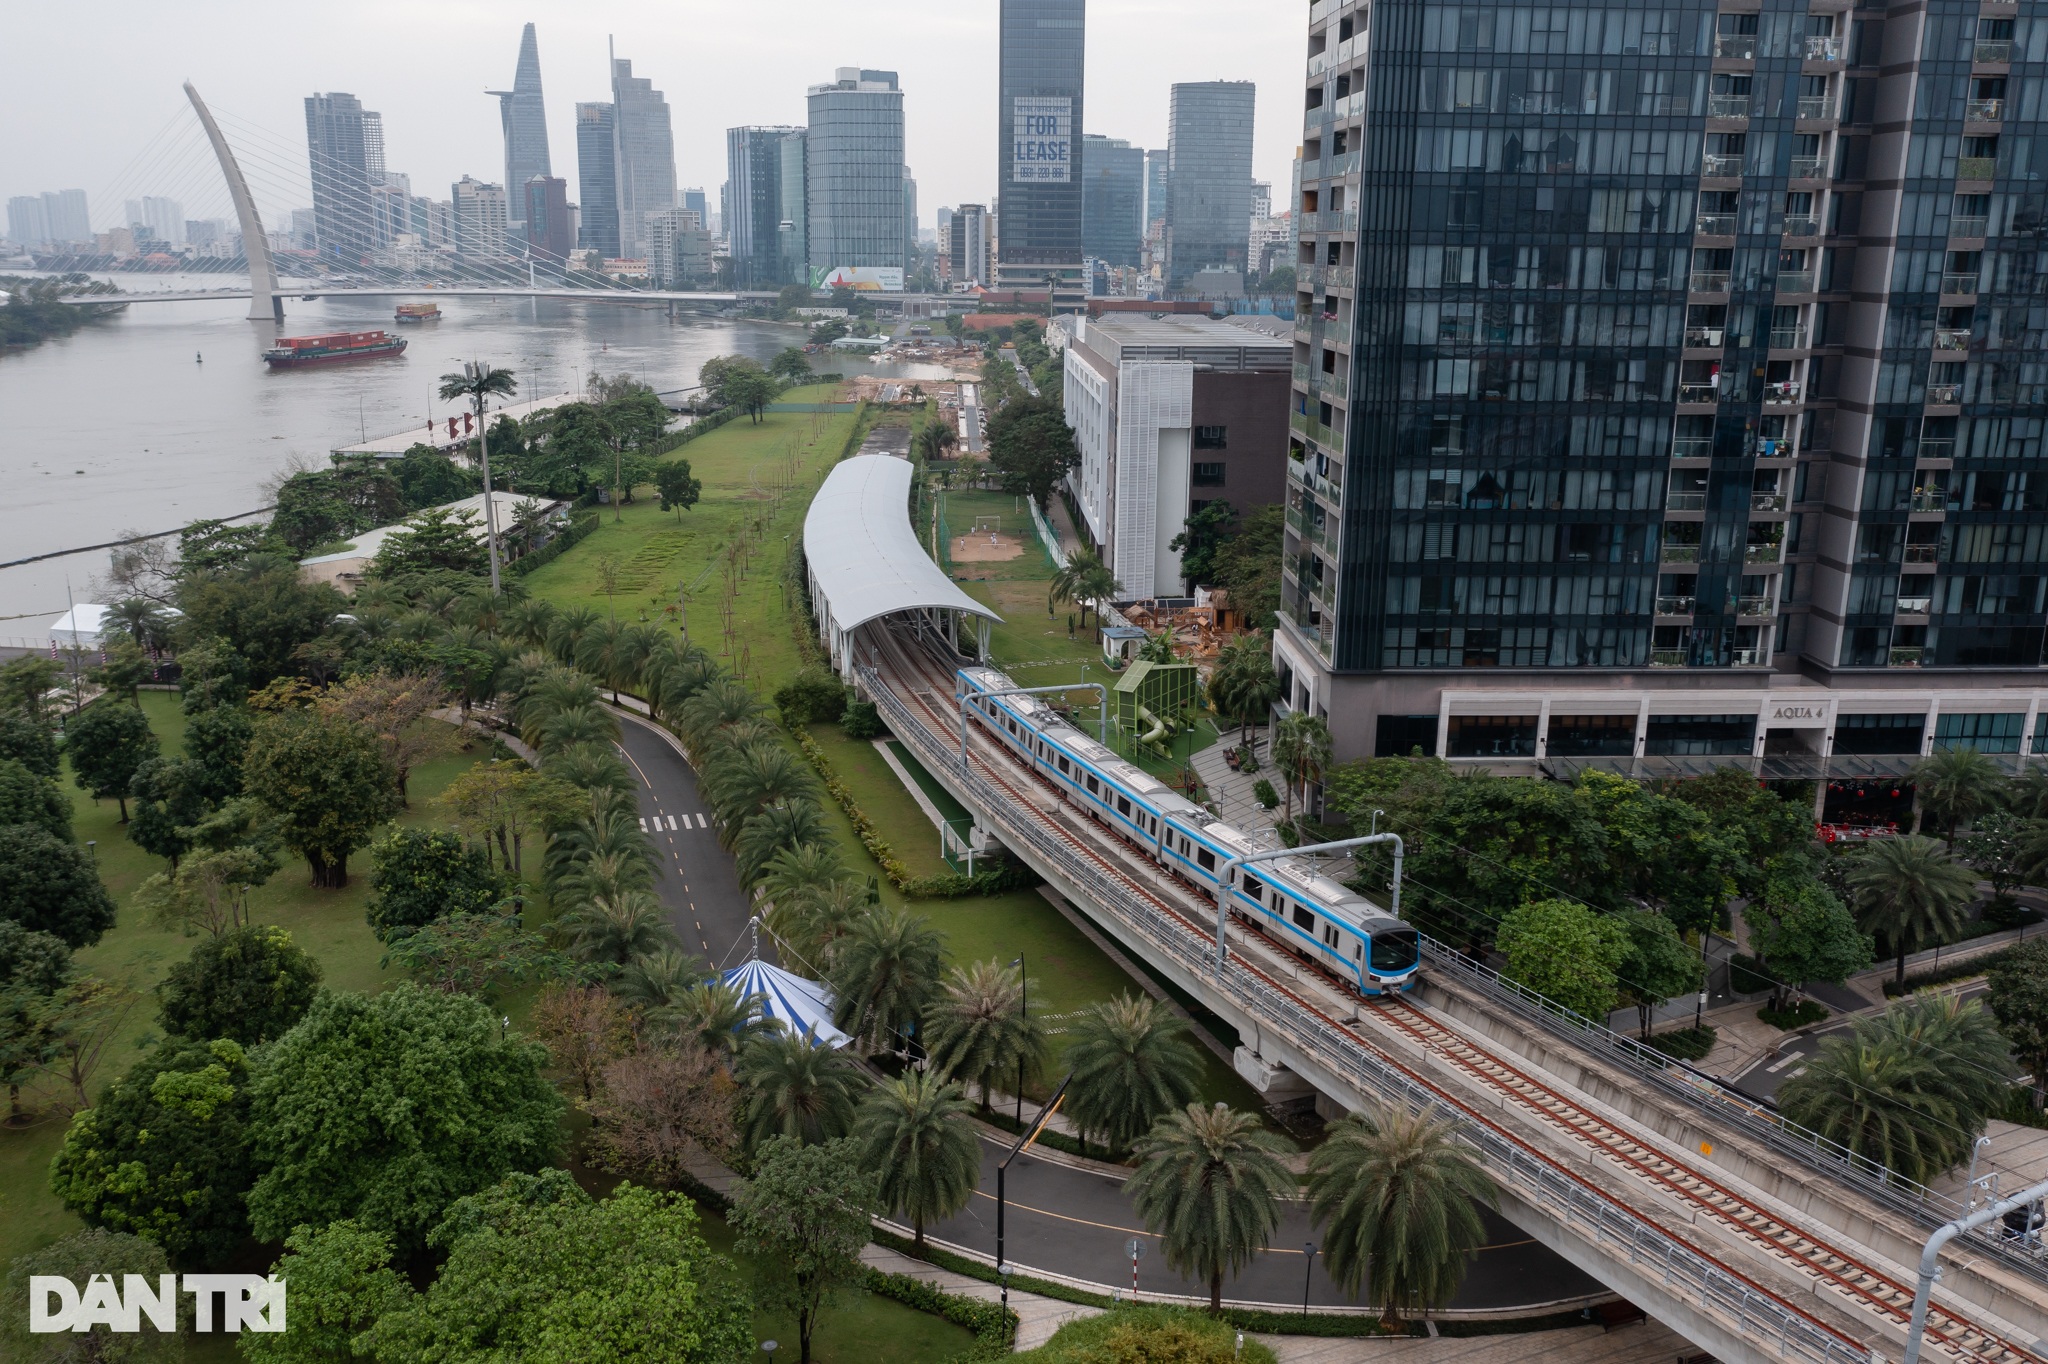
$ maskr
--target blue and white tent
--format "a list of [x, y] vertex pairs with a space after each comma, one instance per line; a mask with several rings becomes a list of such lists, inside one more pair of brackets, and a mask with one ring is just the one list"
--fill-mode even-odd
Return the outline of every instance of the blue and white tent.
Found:
[[763, 1015], [818, 1045], [836, 1049], [845, 1046], [851, 1039], [832, 1024], [833, 1000], [827, 987], [753, 957], [736, 968], [721, 973], [720, 980], [738, 989], [743, 997], [756, 999]]

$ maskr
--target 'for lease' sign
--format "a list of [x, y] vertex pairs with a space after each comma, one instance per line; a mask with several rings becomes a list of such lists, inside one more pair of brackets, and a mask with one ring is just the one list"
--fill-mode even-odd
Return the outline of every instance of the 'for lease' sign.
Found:
[[1066, 183], [1071, 180], [1072, 126], [1071, 99], [1062, 97], [1014, 97], [1013, 102], [1013, 183]]

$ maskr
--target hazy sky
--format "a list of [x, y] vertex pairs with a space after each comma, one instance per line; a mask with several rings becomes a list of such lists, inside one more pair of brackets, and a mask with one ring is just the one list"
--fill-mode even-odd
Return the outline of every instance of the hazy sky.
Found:
[[[7, 44], [16, 56], [0, 89], [0, 196], [74, 186], [88, 190], [96, 228], [111, 225], [123, 195], [185, 193], [188, 217], [226, 215], [226, 198], [200, 203], [200, 167], [186, 163], [134, 164], [150, 136], [171, 125], [166, 147], [187, 143], [180, 81], [190, 78], [212, 105], [291, 142], [303, 178], [303, 96], [316, 91], [348, 91], [384, 115], [388, 167], [411, 174], [414, 192], [442, 198], [461, 174], [504, 178], [497, 102], [481, 92], [511, 85], [521, 24], [537, 24], [554, 168], [575, 189], [573, 102], [607, 99], [606, 37], [668, 96], [675, 130], [679, 186], [704, 186], [716, 212], [727, 126], [805, 122], [804, 90], [844, 64], [897, 69], [906, 95], [907, 158], [919, 185], [920, 222], [930, 227], [936, 205], [989, 200], [995, 188], [997, 6], [994, 0], [787, 0], [765, 4], [460, 0], [347, 0], [343, 3], [212, 0], [196, 5], [116, 0], [81, 11], [68, 5], [10, 5]], [[1255, 80], [1258, 90], [1255, 178], [1277, 183], [1283, 200], [1298, 135], [1307, 14], [1300, 0], [1093, 0], [1089, 8], [1086, 131], [1164, 148], [1169, 86], [1179, 80]], [[283, 171], [250, 171], [266, 215], [277, 210]]]

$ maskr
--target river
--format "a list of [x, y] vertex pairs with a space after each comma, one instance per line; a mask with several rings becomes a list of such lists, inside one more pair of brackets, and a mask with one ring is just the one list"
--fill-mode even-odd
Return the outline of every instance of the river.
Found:
[[[436, 397], [439, 376], [474, 358], [514, 370], [524, 397], [579, 389], [588, 372], [629, 373], [662, 391], [692, 386], [705, 359], [738, 353], [764, 360], [803, 336], [795, 326], [684, 315], [672, 322], [663, 307], [542, 300], [443, 299], [441, 321], [400, 328], [393, 320], [394, 298], [286, 301], [285, 335], [380, 328], [402, 333], [411, 344], [401, 357], [302, 370], [271, 371], [260, 358], [276, 329], [243, 319], [246, 301], [141, 304], [66, 337], [0, 356], [0, 520], [0, 561], [176, 527], [194, 519], [237, 515], [268, 504], [275, 478], [293, 468], [323, 466], [335, 446], [412, 427], [453, 408]], [[104, 551], [0, 570], [0, 644], [44, 643], [49, 619], [66, 609], [67, 590], [81, 602], [109, 563]], [[107, 276], [135, 291], [220, 287], [220, 276]], [[897, 369], [834, 356], [834, 369], [898, 373]]]

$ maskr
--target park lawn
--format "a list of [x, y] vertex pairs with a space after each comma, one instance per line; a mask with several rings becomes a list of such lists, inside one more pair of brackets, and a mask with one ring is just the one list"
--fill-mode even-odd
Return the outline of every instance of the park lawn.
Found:
[[811, 733], [842, 782], [912, 876], [943, 875], [953, 870], [940, 854], [940, 833], [869, 741], [849, 739], [838, 725], [813, 725]]
[[[524, 579], [527, 592], [564, 608], [586, 606], [621, 619], [687, 624], [690, 637], [768, 696], [801, 667], [785, 566], [800, 541], [804, 514], [817, 487], [844, 449], [856, 423], [854, 414], [769, 412], [758, 424], [743, 417], [705, 434], [664, 459], [686, 459], [703, 486], [699, 502], [688, 511], [663, 513], [649, 489], [621, 508], [599, 507], [599, 528], [564, 555]], [[731, 601], [735, 635], [728, 640], [723, 625], [725, 550], [743, 537], [751, 557]], [[808, 386], [782, 395], [785, 402], [824, 402], [831, 396], [829, 386]], [[602, 588], [606, 566], [616, 574], [609, 598]]]
[[[152, 988], [199, 940], [146, 924], [129, 902], [137, 885], [166, 865], [127, 840], [114, 800], [97, 801], [69, 780], [64, 785], [73, 800], [75, 838], [93, 844], [102, 877], [118, 906], [117, 924], [98, 943], [74, 955], [81, 970], [124, 985], [136, 995], [92, 1081], [95, 1094], [114, 1082], [158, 1038]], [[271, 881], [251, 894], [251, 909], [256, 922], [280, 925], [321, 964], [327, 987], [375, 992], [399, 978], [378, 966], [382, 950], [365, 921], [371, 861], [366, 850], [351, 858], [349, 885], [338, 891], [314, 890], [303, 861], [288, 861]], [[47, 1191], [47, 1166], [62, 1142], [65, 1120], [53, 1114], [32, 1126], [0, 1132], [0, 1264], [82, 1227]], [[463, 770], [492, 756], [492, 746], [470, 734], [465, 747], [413, 769], [409, 781], [411, 804], [397, 822], [418, 827], [445, 823], [435, 799]], [[145, 690], [140, 701], [168, 755], [181, 753], [185, 720], [176, 693]], [[46, 1087], [24, 1092], [24, 1103], [43, 1107], [50, 1097]]]

